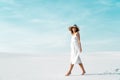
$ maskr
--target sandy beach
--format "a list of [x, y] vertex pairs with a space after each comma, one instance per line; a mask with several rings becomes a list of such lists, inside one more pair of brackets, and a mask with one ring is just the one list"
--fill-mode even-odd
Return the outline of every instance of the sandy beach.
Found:
[[66, 77], [65, 74], [67, 71], [69, 67], [69, 54], [62, 55], [64, 54], [58, 55], [23, 55], [5, 54], [0, 54], [0, 80], [120, 80], [120, 52], [100, 52], [98, 53], [87, 53], [81, 54], [81, 58], [82, 60], [87, 73], [86, 74], [82, 76], [81, 74], [81, 70], [78, 65], [74, 65], [76, 66], [74, 67], [71, 75]]

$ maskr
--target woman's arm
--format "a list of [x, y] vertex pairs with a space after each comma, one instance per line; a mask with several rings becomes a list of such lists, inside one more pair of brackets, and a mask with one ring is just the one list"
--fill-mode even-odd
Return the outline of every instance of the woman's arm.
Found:
[[80, 39], [80, 35], [78, 31], [77, 34], [76, 34], [78, 39], [78, 43], [80, 46], [80, 52], [82, 52], [82, 48]]

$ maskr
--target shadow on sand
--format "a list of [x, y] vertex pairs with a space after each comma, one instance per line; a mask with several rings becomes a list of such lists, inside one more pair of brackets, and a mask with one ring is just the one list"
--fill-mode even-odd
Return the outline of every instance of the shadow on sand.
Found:
[[[120, 73], [86, 73], [85, 75], [120, 75]], [[73, 74], [73, 75], [71, 74], [71, 76], [82, 76], [82, 75], [75, 75]], [[83, 75], [84, 76], [84, 75]]]

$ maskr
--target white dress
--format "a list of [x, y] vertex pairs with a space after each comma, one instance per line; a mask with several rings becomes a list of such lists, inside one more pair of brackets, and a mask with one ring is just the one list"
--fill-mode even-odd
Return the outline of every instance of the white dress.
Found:
[[72, 35], [71, 42], [71, 54], [70, 63], [73, 64], [78, 64], [82, 63], [80, 56], [80, 45], [78, 45], [78, 39], [76, 35]]

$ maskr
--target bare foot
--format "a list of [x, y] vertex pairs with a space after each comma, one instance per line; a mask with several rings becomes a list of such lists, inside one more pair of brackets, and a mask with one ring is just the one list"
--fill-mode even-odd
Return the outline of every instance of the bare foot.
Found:
[[71, 73], [72, 72], [68, 72], [65, 76], [69, 76]]
[[84, 75], [86, 72], [85, 71], [81, 74]]

